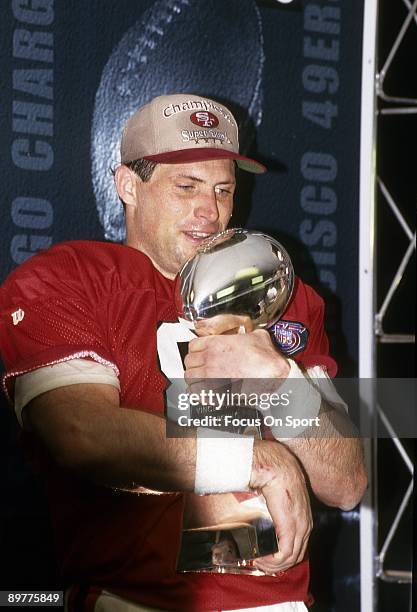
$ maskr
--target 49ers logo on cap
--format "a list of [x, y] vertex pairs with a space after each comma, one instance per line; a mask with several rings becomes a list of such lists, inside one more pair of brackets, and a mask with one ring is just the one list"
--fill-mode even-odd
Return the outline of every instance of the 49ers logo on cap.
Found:
[[217, 117], [212, 113], [208, 111], [200, 111], [193, 113], [190, 117], [191, 121], [195, 124], [200, 126], [210, 128], [219, 126], [219, 121]]

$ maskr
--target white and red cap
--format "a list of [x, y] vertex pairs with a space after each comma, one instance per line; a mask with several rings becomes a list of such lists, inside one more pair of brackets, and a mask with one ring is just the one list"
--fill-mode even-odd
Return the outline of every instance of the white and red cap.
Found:
[[238, 128], [236, 121], [229, 109], [215, 100], [191, 94], [174, 94], [157, 97], [139, 109], [127, 122], [123, 131], [121, 143], [121, 162], [125, 164], [141, 158], [162, 163], [182, 163], [221, 159], [233, 159], [242, 170], [261, 174], [267, 170], [262, 164], [239, 153]]

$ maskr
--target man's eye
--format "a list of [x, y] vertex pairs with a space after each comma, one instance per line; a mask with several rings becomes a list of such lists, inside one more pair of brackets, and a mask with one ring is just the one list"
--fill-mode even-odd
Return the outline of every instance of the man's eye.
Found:
[[178, 184], [177, 187], [181, 189], [186, 191], [191, 190], [194, 188], [194, 185], [180, 184]]
[[215, 190], [218, 195], [224, 196], [231, 193], [231, 191], [227, 189], [218, 187], [217, 186], [216, 190]]

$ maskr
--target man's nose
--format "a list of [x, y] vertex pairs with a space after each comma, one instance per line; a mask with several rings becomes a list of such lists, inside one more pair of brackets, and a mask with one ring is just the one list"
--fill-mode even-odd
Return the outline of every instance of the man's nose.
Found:
[[196, 217], [205, 219], [208, 221], [213, 222], [217, 221], [219, 217], [219, 213], [218, 204], [215, 192], [208, 194], [200, 194], [195, 204], [194, 213]]

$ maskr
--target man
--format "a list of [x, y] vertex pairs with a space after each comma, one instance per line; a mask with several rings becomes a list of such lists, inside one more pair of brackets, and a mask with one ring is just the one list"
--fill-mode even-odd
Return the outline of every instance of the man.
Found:
[[[46, 473], [60, 567], [69, 591], [68, 608], [78, 610], [229, 610], [258, 608], [276, 611], [303, 610], [308, 597], [308, 563], [304, 558], [312, 524], [306, 478], [314, 493], [327, 504], [349, 509], [358, 503], [367, 484], [359, 441], [334, 435], [328, 439], [254, 440], [246, 437], [217, 441], [215, 453], [208, 438], [167, 438], [163, 415], [166, 380], [158, 364], [165, 361], [166, 342], [156, 342], [163, 325], [179, 326], [174, 303], [174, 277], [203, 240], [227, 227], [232, 212], [235, 181], [234, 163], [248, 171], [263, 171], [261, 164], [239, 155], [237, 125], [231, 112], [218, 102], [189, 94], [158, 97], [140, 109], [126, 124], [121, 143], [121, 164], [115, 171], [115, 185], [126, 211], [127, 246], [82, 241], [60, 244], [30, 259], [8, 278], [0, 293], [2, 356], [7, 369], [4, 381], [19, 420]], [[185, 492], [193, 503], [210, 517], [224, 498], [214, 494], [258, 490], [264, 495], [279, 538], [279, 552], [256, 562], [263, 576], [236, 576], [231, 574], [177, 573], [175, 567], [180, 541]], [[220, 317], [196, 326], [199, 337], [191, 340], [185, 363], [185, 379], [220, 377], [249, 378], [254, 375], [276, 379], [302, 374], [295, 362], [284, 357], [265, 330], [252, 331], [246, 319], [247, 334], [221, 335], [242, 323], [239, 317]], [[323, 326], [323, 303], [311, 289], [298, 281], [286, 316], [302, 322], [309, 328], [308, 344], [297, 358], [305, 368], [334, 371]], [[312, 402], [321, 403], [312, 386]]]

